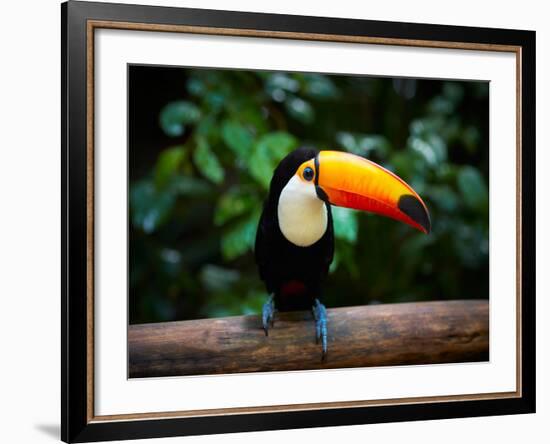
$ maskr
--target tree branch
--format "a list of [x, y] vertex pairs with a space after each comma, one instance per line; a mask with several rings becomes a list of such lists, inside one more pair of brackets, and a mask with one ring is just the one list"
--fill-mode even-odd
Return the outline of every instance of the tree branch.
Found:
[[151, 324], [131, 325], [128, 332], [129, 344], [129, 377], [151, 377], [265, 371], [280, 371], [418, 364], [429, 364], [488, 360], [489, 348], [489, 312], [487, 300], [470, 300], [392, 304], [328, 309], [328, 354], [326, 362], [321, 362], [321, 346], [316, 344], [313, 318], [310, 312], [277, 313], [274, 327], [266, 338], [262, 329], [260, 316], [244, 316]]

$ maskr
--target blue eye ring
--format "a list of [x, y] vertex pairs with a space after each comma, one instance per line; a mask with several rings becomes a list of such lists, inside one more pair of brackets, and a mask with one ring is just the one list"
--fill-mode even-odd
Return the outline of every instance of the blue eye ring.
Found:
[[315, 174], [314, 170], [310, 167], [306, 167], [303, 171], [303, 175], [302, 173], [303, 178], [307, 181], [311, 181], [314, 179], [315, 175]]

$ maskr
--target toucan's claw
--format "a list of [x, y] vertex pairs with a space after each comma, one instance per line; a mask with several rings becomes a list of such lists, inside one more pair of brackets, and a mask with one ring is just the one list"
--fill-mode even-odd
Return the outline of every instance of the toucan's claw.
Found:
[[319, 343], [319, 340], [321, 340], [322, 348], [322, 356], [321, 360], [324, 361], [326, 360], [327, 352], [327, 318], [326, 307], [316, 298], [313, 306], [312, 310], [315, 321], [316, 335], [316, 343]]
[[273, 327], [274, 325], [274, 317], [275, 309], [273, 295], [270, 295], [268, 301], [264, 303], [262, 310], [262, 322], [264, 331], [266, 336], [268, 336], [268, 331], [270, 326]]

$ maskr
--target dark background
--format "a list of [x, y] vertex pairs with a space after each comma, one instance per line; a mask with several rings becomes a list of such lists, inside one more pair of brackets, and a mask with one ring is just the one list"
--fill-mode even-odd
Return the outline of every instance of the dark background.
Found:
[[324, 301], [327, 307], [426, 300], [488, 298], [488, 83], [292, 73], [139, 66], [129, 66], [129, 205], [130, 323], [138, 323], [215, 317], [259, 312], [267, 295], [258, 277], [253, 258], [255, 230], [272, 171], [282, 156], [300, 145], [349, 151], [366, 157], [397, 173], [421, 195], [431, 212], [433, 232], [428, 236], [394, 220], [334, 207], [336, 238], [336, 255], [326, 287]]

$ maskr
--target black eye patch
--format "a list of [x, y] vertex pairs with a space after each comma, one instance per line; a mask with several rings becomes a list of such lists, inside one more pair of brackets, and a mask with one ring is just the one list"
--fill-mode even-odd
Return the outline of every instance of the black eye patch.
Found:
[[313, 179], [315, 175], [314, 170], [310, 167], [306, 167], [303, 171], [303, 178], [308, 181], [314, 180]]

